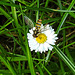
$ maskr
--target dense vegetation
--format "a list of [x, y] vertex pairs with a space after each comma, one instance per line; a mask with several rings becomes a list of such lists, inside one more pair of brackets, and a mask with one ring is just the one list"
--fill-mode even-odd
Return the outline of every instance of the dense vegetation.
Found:
[[[75, 5], [75, 0], [0, 0], [0, 75], [36, 75], [75, 75], [75, 39], [75, 8], [74, 3]], [[25, 23], [24, 16], [26, 16], [30, 18], [33, 22], [35, 27], [36, 22], [39, 18], [42, 19], [42, 23], [44, 24], [48, 23], [49, 24], [54, 28], [55, 32], [56, 33], [58, 34], [58, 38], [59, 38], [56, 43], [57, 44], [52, 47], [54, 47], [52, 51], [49, 50], [48, 52], [38, 53], [40, 52], [35, 53], [35, 51], [32, 51], [31, 53], [29, 46], [28, 47], [27, 35], [28, 31], [30, 28], [30, 26], [29, 26]]]

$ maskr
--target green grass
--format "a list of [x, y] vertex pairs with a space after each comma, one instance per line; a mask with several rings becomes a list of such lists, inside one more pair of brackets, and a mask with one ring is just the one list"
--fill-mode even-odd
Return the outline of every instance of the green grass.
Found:
[[[0, 75], [36, 75], [75, 75], [75, 39], [75, 8], [74, 3], [75, 5], [75, 0], [39, 0], [0, 0]], [[35, 26], [35, 24], [38, 19], [42, 19], [43, 20], [42, 23], [44, 24], [49, 23], [54, 29], [56, 34], [57, 32], [59, 40], [58, 38], [55, 46], [52, 47], [54, 47], [52, 51], [48, 50], [50, 51], [41, 54], [41, 53], [33, 51], [31, 53], [30, 49], [28, 45], [27, 35], [29, 28], [26, 24], [24, 20], [24, 17], [25, 15], [29, 17], [33, 22]]]

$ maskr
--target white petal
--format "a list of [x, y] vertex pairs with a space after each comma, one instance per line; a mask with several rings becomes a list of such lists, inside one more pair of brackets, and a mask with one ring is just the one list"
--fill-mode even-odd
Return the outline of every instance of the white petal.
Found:
[[30, 40], [28, 40], [29, 44], [29, 46], [35, 46], [37, 43], [38, 42], [34, 39]]
[[34, 49], [33, 50], [30, 46], [30, 50], [33, 51]]
[[49, 50], [52, 50], [53, 48], [50, 44]]
[[43, 24], [41, 24], [41, 27], [43, 27]]
[[50, 28], [50, 29], [53, 33], [54, 32], [54, 28], [53, 30], [51, 25]]
[[46, 51], [48, 51], [48, 49], [50, 45], [46, 42], [45, 41], [44, 46]]
[[50, 29], [49, 24], [47, 24], [45, 28], [48, 29]]
[[41, 48], [42, 52], [45, 52], [44, 44], [42, 44], [42, 50]]
[[39, 45], [39, 43], [38, 43], [34, 45], [33, 46], [34, 49], [38, 49]]
[[58, 34], [54, 34], [53, 37], [56, 37], [57, 35]]
[[48, 47], [46, 41], [44, 44], [45, 51], [48, 51]]
[[47, 43], [46, 44], [47, 48], [51, 50], [52, 50], [53, 47]]
[[50, 26], [51, 31], [52, 30], [52, 26]]
[[56, 40], [59, 39], [57, 38], [59, 37], [56, 37], [52, 39]]
[[35, 52], [39, 52], [39, 48], [38, 46], [36, 50], [35, 48]]
[[31, 32], [29, 33], [33, 34], [33, 30], [32, 29], [28, 31]]
[[50, 35], [53, 36], [55, 32], [53, 31], [51, 31]]
[[33, 27], [33, 31], [34, 30], [37, 28]]
[[39, 48], [39, 52], [43, 53], [42, 52], [44, 51], [44, 47], [43, 44], [40, 44]]
[[33, 38], [32, 34], [28, 33], [27, 34], [27, 38], [29, 39], [33, 39]]
[[44, 31], [44, 33], [47, 37], [48, 36], [51, 34], [50, 30], [46, 30], [48, 31]]
[[55, 45], [55, 42], [54, 44], [55, 40], [51, 39], [48, 39], [46, 42], [50, 44]]

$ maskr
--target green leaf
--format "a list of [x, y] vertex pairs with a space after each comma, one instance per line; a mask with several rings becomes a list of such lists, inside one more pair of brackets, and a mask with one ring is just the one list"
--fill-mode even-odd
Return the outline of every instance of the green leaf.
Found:
[[[58, 34], [60, 30], [66, 19], [68, 15], [68, 13], [65, 13], [62, 18], [56, 31], [57, 35]], [[72, 1], [67, 10], [70, 11], [75, 3], [75, 0], [72, 0]]]
[[74, 64], [70, 61], [64, 53], [55, 45], [56, 46], [53, 46], [55, 50], [58, 55], [65, 63], [75, 75], [75, 68]]

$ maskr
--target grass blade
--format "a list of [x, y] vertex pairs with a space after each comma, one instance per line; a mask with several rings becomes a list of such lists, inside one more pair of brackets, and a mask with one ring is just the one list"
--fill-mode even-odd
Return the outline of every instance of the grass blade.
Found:
[[54, 48], [57, 53], [59, 56], [66, 64], [71, 70], [75, 75], [75, 68], [74, 64], [70, 61], [62, 51], [55, 45]]
[[[68, 13], [65, 13], [62, 18], [60, 23], [56, 31], [57, 35], [58, 34], [62, 26], [66, 19], [68, 15]], [[72, 0], [72, 1], [67, 10], [70, 11], [75, 3], [75, 0]]]

